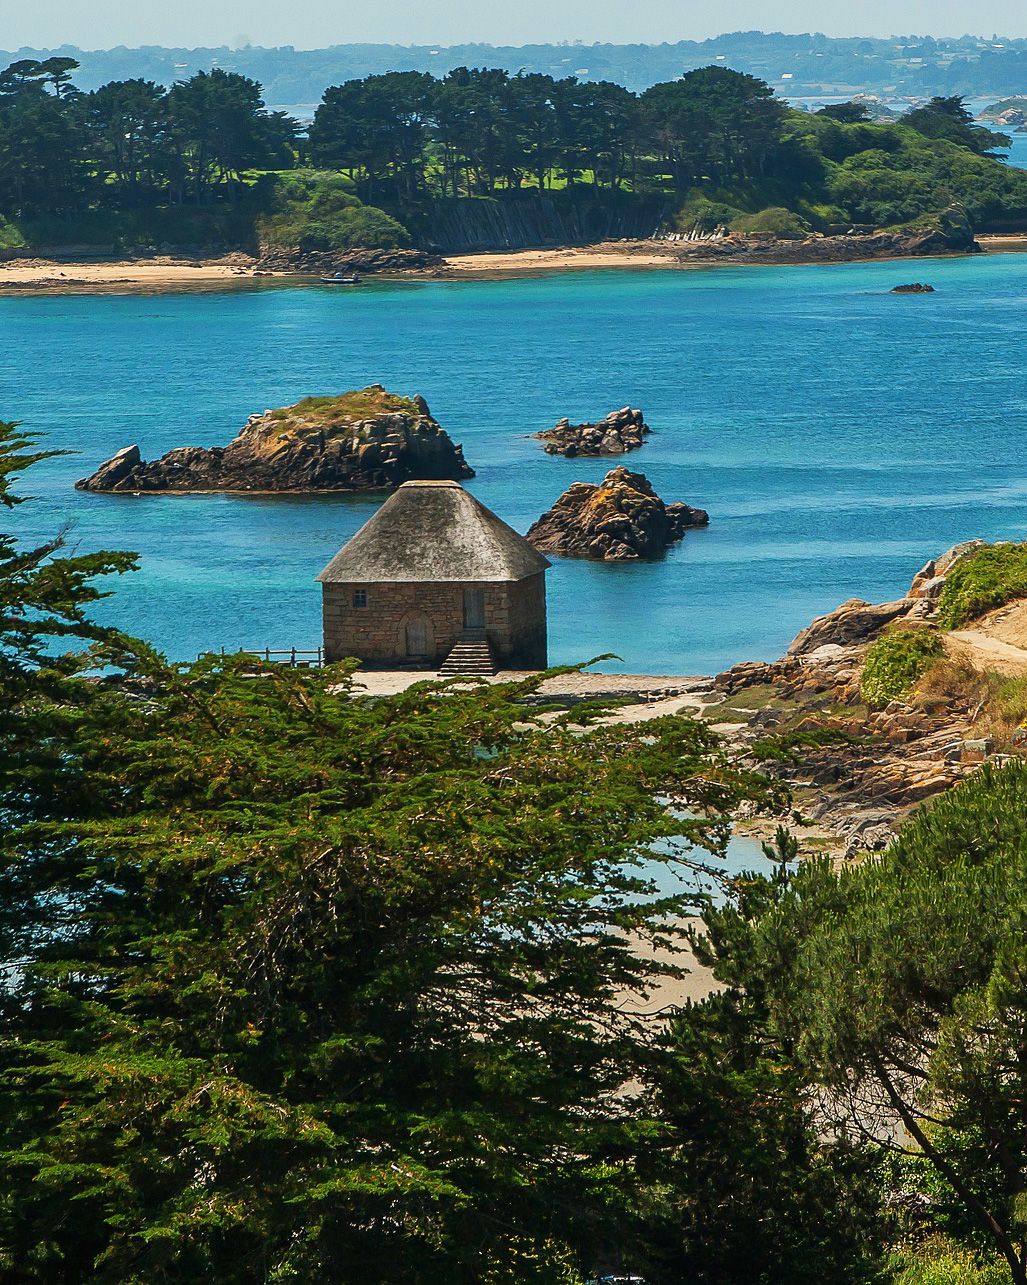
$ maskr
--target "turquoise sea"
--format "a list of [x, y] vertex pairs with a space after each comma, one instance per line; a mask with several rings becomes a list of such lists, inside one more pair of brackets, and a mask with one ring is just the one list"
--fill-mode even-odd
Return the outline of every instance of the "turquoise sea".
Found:
[[[69, 523], [73, 544], [138, 550], [142, 570], [121, 581], [102, 614], [182, 659], [210, 647], [317, 646], [320, 631], [317, 571], [375, 508], [381, 498], [108, 497], [77, 493], [71, 484], [120, 447], [135, 441], [150, 458], [176, 445], [226, 443], [253, 411], [377, 381], [399, 391], [422, 393], [479, 474], [469, 485], [480, 498], [521, 531], [574, 479], [598, 480], [611, 461], [549, 458], [525, 435], [561, 417], [593, 418], [626, 403], [642, 406], [655, 435], [628, 463], [648, 474], [662, 496], [709, 509], [712, 522], [655, 563], [629, 566], [559, 560], [549, 575], [551, 659], [563, 663], [613, 650], [625, 672], [708, 673], [743, 658], [775, 658], [811, 617], [854, 595], [877, 601], [899, 594], [925, 559], [968, 536], [1023, 538], [1027, 532], [1027, 385], [1023, 352], [1027, 312], [1027, 255], [844, 266], [573, 273], [507, 282], [369, 284], [356, 291], [274, 285], [210, 293], [0, 298], [0, 417], [20, 419], [54, 446], [78, 452], [36, 469], [28, 487], [39, 499], [11, 516], [27, 539]], [[920, 278], [938, 287], [933, 296], [891, 297], [890, 287]]]

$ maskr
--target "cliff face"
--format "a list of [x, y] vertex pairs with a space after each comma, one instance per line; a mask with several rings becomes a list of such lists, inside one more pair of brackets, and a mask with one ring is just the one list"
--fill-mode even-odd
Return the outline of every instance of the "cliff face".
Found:
[[408, 220], [416, 229], [420, 240], [448, 253], [596, 243], [611, 239], [652, 237], [666, 212], [664, 198], [633, 195], [569, 191], [542, 194], [524, 192], [503, 200], [491, 198], [465, 198], [433, 201], [428, 209]]
[[681, 539], [688, 528], [708, 525], [709, 518], [706, 512], [678, 502], [666, 506], [644, 475], [619, 467], [610, 471], [599, 485], [576, 482], [530, 527], [526, 538], [540, 551], [599, 560], [623, 561], [658, 556], [671, 543]]
[[376, 384], [365, 389], [333, 397], [310, 397], [292, 406], [251, 416], [241, 433], [225, 447], [174, 449], [152, 463], [142, 460], [137, 446], [128, 446], [104, 463], [93, 475], [76, 483], [78, 489], [105, 492], [200, 492], [225, 491], [290, 492], [352, 491], [392, 489], [409, 480], [461, 480], [474, 476], [461, 451], [432, 416], [424, 399], [397, 397]]

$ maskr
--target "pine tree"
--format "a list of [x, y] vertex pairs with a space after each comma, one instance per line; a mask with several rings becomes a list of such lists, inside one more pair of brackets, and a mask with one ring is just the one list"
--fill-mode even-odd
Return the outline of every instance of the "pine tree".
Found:
[[[684, 899], [656, 898], [645, 868], [675, 859], [684, 839], [716, 849], [726, 838], [728, 809], [747, 786], [719, 759], [713, 734], [688, 718], [599, 726], [588, 709], [538, 714], [539, 683], [416, 685], [398, 698], [366, 699], [347, 665], [320, 674], [259, 665], [240, 655], [174, 666], [149, 649], [87, 623], [91, 576], [132, 565], [115, 554], [61, 562], [55, 545], [20, 556], [7, 539], [4, 586], [10, 675], [3, 699], [19, 730], [5, 741], [8, 818], [0, 849], [4, 1101], [0, 1239], [8, 1271], [35, 1280], [570, 1281], [598, 1244], [619, 1236], [638, 1184], [637, 1159], [660, 1130], [641, 1089], [660, 1056], [652, 1023], [623, 1000], [676, 973]], [[51, 659], [41, 639], [57, 634], [94, 643], [89, 657]], [[47, 617], [23, 631], [41, 605]]]

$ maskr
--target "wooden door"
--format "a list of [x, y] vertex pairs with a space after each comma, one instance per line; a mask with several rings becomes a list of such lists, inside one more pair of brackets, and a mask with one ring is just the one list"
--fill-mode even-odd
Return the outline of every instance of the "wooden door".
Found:
[[464, 629], [485, 629], [485, 597], [484, 590], [478, 589], [464, 591], [463, 599], [464, 607]]
[[423, 656], [427, 654], [427, 632], [426, 623], [423, 619], [409, 621], [406, 626], [406, 647], [407, 655], [413, 657]]

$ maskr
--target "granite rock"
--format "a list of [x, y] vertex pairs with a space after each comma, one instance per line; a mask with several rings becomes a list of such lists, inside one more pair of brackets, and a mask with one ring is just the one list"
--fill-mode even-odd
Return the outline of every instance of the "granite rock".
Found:
[[180, 447], [149, 463], [142, 460], [137, 446], [126, 447], [77, 484], [78, 489], [103, 492], [172, 493], [232, 491], [312, 493], [393, 489], [410, 480], [460, 480], [474, 476], [461, 452], [431, 414], [422, 397], [404, 398], [389, 393], [379, 384], [335, 397], [307, 398], [295, 405], [251, 416], [242, 431], [225, 447]]
[[614, 455], [626, 453], [641, 447], [651, 431], [645, 421], [641, 410], [629, 407], [610, 412], [602, 421], [572, 425], [567, 418], [561, 419], [553, 428], [532, 435], [542, 442], [546, 453], [572, 458], [581, 455]]
[[528, 529], [527, 538], [540, 551], [610, 561], [624, 561], [658, 556], [672, 543], [682, 538], [688, 528], [708, 525], [709, 517], [706, 512], [678, 502], [667, 505], [656, 494], [646, 477], [620, 466], [610, 471], [600, 484], [576, 482]]

